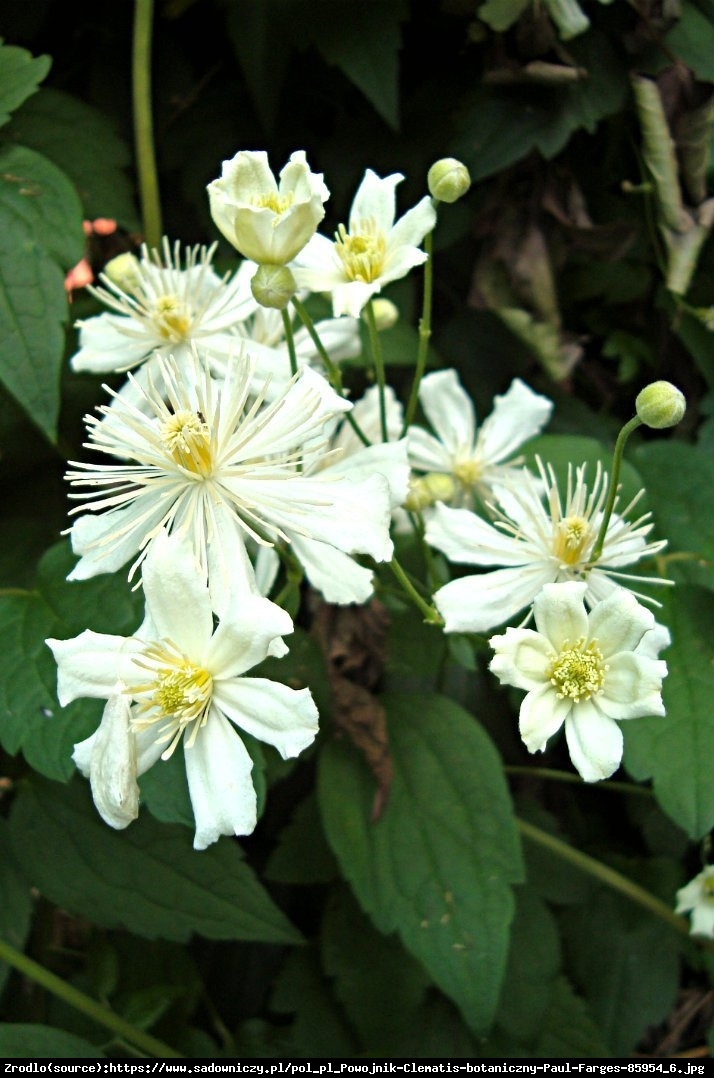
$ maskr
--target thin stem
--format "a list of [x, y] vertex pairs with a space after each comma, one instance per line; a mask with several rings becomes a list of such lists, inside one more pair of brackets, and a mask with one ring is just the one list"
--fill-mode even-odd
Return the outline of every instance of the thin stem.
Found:
[[4, 940], [0, 939], [0, 958], [72, 1007], [124, 1039], [129, 1043], [149, 1055], [158, 1058], [183, 1058], [182, 1054], [151, 1035], [135, 1027], [104, 1005], [81, 992], [44, 967], [13, 947]]
[[[689, 922], [684, 918], [674, 913], [670, 906], [614, 869], [579, 851], [563, 841], [520, 818], [516, 818], [516, 824], [524, 836], [549, 850], [557, 856], [569, 862], [575, 867], [621, 893], [667, 923], [673, 928], [684, 935], [689, 936]], [[714, 942], [701, 941], [704, 946], [714, 946]]]
[[371, 348], [378, 385], [380, 424], [382, 441], [386, 443], [389, 439], [387, 425], [385, 394], [385, 374], [383, 353], [372, 302], [371, 298], [365, 307]]
[[443, 620], [435, 608], [425, 601], [419, 594], [410, 580], [407, 574], [395, 557], [389, 564], [392, 571], [399, 582], [403, 590], [424, 615], [427, 622], [438, 626], [443, 626]]
[[406, 409], [402, 433], [403, 438], [409, 426], [413, 422], [418, 400], [419, 387], [425, 370], [428, 351], [428, 346], [431, 335], [431, 321], [433, 286], [433, 270], [432, 265], [433, 243], [433, 233], [429, 232], [425, 238], [424, 247], [428, 257], [424, 265], [424, 284], [422, 314], [419, 323], [419, 343], [415, 370], [409, 398]]
[[[504, 770], [507, 774], [538, 778], [582, 786], [583, 782], [579, 775], [548, 768], [512, 765], [504, 765]], [[622, 782], [605, 780], [591, 785], [594, 790], [606, 790], [623, 793], [651, 797], [653, 792], [647, 787]]]
[[286, 309], [282, 309], [281, 312], [285, 337], [288, 349], [291, 375], [294, 376], [297, 372], [297, 361], [292, 323]]
[[[300, 300], [295, 295], [291, 301], [295, 310], [309, 334], [325, 367], [330, 385], [343, 397], [344, 393], [340, 368], [332, 361], [321, 340], [311, 317]], [[372, 444], [349, 412], [345, 418], [363, 445], [368, 446]]]
[[161, 212], [153, 133], [151, 82], [151, 47], [153, 16], [153, 0], [135, 0], [132, 66], [132, 82], [136, 161], [144, 239], [149, 248], [159, 248], [162, 234]]
[[630, 434], [642, 424], [642, 420], [638, 416], [634, 417], [624, 425], [618, 434], [613, 455], [613, 461], [609, 487], [601, 524], [595, 545], [590, 556], [591, 563], [595, 563], [601, 555], [608, 526], [613, 510], [616, 497], [619, 477], [625, 444]]

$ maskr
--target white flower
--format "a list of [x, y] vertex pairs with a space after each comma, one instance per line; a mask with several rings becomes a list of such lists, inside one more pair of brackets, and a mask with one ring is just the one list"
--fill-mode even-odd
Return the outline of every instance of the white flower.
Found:
[[677, 891], [676, 913], [683, 914], [691, 911], [691, 934], [705, 936], [714, 938], [714, 866], [707, 866], [685, 886]]
[[339, 226], [334, 243], [317, 233], [297, 258], [293, 271], [298, 286], [317, 292], [331, 292], [334, 314], [358, 315], [368, 300], [388, 283], [404, 276], [414, 267], [423, 263], [428, 256], [419, 247], [425, 236], [435, 225], [436, 213], [430, 198], [426, 196], [395, 223], [395, 188], [404, 177], [397, 173], [381, 179], [368, 168], [353, 201], [349, 217], [349, 227]]
[[490, 643], [496, 654], [489, 667], [503, 684], [512, 685], [528, 692], [520, 707], [520, 734], [529, 752], [544, 751], [547, 741], [564, 725], [571, 761], [585, 781], [592, 782], [609, 777], [621, 763], [624, 739], [616, 722], [644, 716], [665, 715], [660, 688], [667, 671], [666, 662], [654, 658], [653, 636], [658, 648], [669, 643], [669, 635], [626, 589], [618, 588], [587, 613], [584, 602], [587, 584], [570, 580], [559, 584], [546, 584], [533, 603], [536, 629], [508, 628], [504, 635], [492, 637]]
[[69, 578], [84, 579], [103, 572], [113, 572], [138, 554], [129, 574], [130, 580], [160, 529], [189, 534], [196, 555], [211, 584], [214, 600], [233, 587], [253, 587], [252, 571], [245, 548], [246, 536], [262, 544], [287, 539], [288, 534], [317, 540], [348, 553], [365, 552], [379, 561], [391, 559], [393, 547], [389, 534], [390, 496], [386, 481], [377, 474], [355, 480], [300, 473], [300, 446], [322, 432], [327, 420], [352, 409], [319, 375], [305, 367], [271, 405], [262, 408], [260, 400], [248, 404], [253, 369], [249, 360], [235, 360], [222, 383], [216, 383], [194, 355], [187, 383], [171, 359], [161, 361], [162, 385], [144, 393], [143, 410], [121, 400], [98, 409], [101, 418], [88, 415], [89, 447], [110, 456], [112, 463], [78, 464], [66, 475], [73, 487], [89, 488], [89, 493], [71, 495], [84, 501], [74, 512], [83, 513], [71, 528], [73, 550], [82, 556]]
[[506, 393], [495, 397], [493, 411], [477, 430], [473, 403], [461, 385], [454, 369], [427, 374], [420, 383], [419, 400], [436, 436], [416, 426], [409, 426], [408, 437], [410, 464], [415, 471], [453, 476], [457, 483], [457, 504], [472, 506], [474, 493], [483, 500], [489, 496], [494, 483], [506, 481], [513, 474], [513, 466], [521, 462], [510, 459], [519, 447], [540, 432], [549, 419], [553, 406], [550, 400], [534, 392], [519, 379], [515, 379]]
[[213, 222], [229, 242], [246, 258], [260, 264], [282, 265], [292, 260], [311, 238], [325, 213], [323, 204], [330, 197], [321, 175], [309, 171], [304, 150], [294, 152], [280, 174], [280, 183], [276, 181], [270, 169], [266, 152], [239, 151], [232, 159], [223, 162], [221, 177], [207, 186]]
[[178, 365], [182, 366], [196, 344], [208, 350], [213, 357], [225, 360], [240, 350], [240, 339], [236, 337], [236, 324], [248, 317], [256, 307], [249, 286], [251, 266], [243, 266], [231, 277], [220, 278], [213, 270], [211, 261], [215, 245], [209, 249], [196, 247], [185, 249], [182, 269], [180, 244], [175, 243], [173, 251], [165, 238], [162, 253], [142, 247], [141, 257], [127, 256], [133, 261], [119, 280], [102, 274], [103, 287], [90, 289], [111, 311], [77, 323], [80, 333], [80, 350], [69, 360], [73, 370], [97, 373], [132, 370], [143, 364], [134, 381], [127, 383], [120, 392], [135, 404], [142, 398], [136, 387], [146, 388], [157, 372], [158, 358], [171, 354]]
[[[76, 745], [73, 758], [81, 771], [89, 777], [97, 809], [112, 827], [124, 827], [137, 815], [136, 779], [159, 759], [168, 759], [182, 739], [188, 783], [196, 824], [194, 848], [203, 849], [222, 835], [248, 835], [256, 824], [256, 797], [251, 778], [252, 761], [235, 727], [277, 748], [284, 758], [295, 757], [314, 740], [318, 725], [318, 713], [308, 689], [295, 690], [263, 678], [245, 677], [248, 671], [268, 656], [276, 639], [293, 631], [289, 615], [267, 599], [246, 593], [223, 616], [214, 630], [214, 613], [207, 585], [188, 545], [161, 532], [143, 567], [147, 617], [133, 638], [124, 638], [85, 631], [73, 640], [48, 639], [58, 665], [58, 699], [63, 706], [80, 696], [109, 699], [100, 727], [89, 739]], [[112, 773], [117, 760], [122, 762], [122, 778]]]
[[[609, 595], [620, 581], [667, 583], [661, 579], [641, 577], [623, 572], [622, 568], [660, 551], [667, 543], [645, 541], [653, 525], [647, 512], [631, 523], [624, 518], [645, 491], [641, 491], [620, 514], [612, 512], [600, 556], [593, 562], [592, 554], [600, 527], [609, 480], [598, 464], [591, 491], [585, 481], [586, 465], [576, 468], [575, 481], [569, 468], [566, 499], [563, 503], [552, 469], [538, 461], [540, 480], [524, 468], [508, 485], [494, 487], [499, 514], [493, 525], [467, 509], [453, 509], [437, 503], [426, 527], [426, 541], [443, 552], [452, 561], [481, 566], [499, 565], [505, 568], [453, 580], [437, 591], [433, 598], [449, 632], [485, 632], [505, 622], [529, 606], [544, 584], [570, 580], [586, 581], [585, 599], [589, 606]], [[634, 594], [650, 602], [654, 601], [632, 589]], [[541, 495], [545, 486], [545, 505]]]

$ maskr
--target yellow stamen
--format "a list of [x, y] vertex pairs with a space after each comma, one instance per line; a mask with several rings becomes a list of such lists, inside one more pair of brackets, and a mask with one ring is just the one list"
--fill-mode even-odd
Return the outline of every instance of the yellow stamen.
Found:
[[276, 215], [280, 216], [286, 212], [292, 204], [294, 197], [293, 192], [288, 192], [280, 195], [277, 191], [267, 194], [254, 195], [250, 202], [258, 208], [267, 208], [273, 211]]
[[545, 674], [556, 691], [558, 698], [570, 698], [576, 703], [583, 699], [587, 700], [601, 691], [608, 666], [604, 663], [602, 654], [595, 640], [591, 641], [585, 646], [584, 638], [580, 638], [574, 645], [569, 646], [567, 641], [558, 656], [554, 658]]
[[577, 564], [583, 559], [584, 551], [593, 540], [593, 533], [588, 520], [584, 517], [577, 515], [562, 518], [555, 526], [553, 550], [556, 557], [563, 563], [570, 566]]
[[155, 301], [153, 311], [153, 319], [160, 336], [167, 340], [178, 342], [186, 338], [191, 327], [191, 318], [176, 296], [166, 294]]
[[173, 415], [161, 425], [160, 435], [164, 445], [175, 462], [188, 471], [203, 478], [211, 474], [213, 467], [213, 458], [209, 428], [199, 413], [188, 411], [180, 411]]
[[453, 475], [464, 487], [469, 488], [473, 487], [481, 477], [483, 473], [482, 465], [477, 461], [473, 459], [466, 459], [456, 464], [453, 468]]
[[350, 281], [370, 283], [379, 278], [383, 271], [386, 251], [386, 238], [373, 221], [360, 221], [360, 230], [350, 235], [341, 224], [336, 234], [336, 250], [343, 264], [346, 275]]

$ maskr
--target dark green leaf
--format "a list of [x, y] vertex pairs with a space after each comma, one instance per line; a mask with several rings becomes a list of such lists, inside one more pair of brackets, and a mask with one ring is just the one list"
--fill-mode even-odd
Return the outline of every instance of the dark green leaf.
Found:
[[25, 49], [3, 44], [0, 38], [0, 125], [7, 123], [12, 112], [21, 105], [23, 101], [37, 90], [38, 84], [46, 77], [51, 65], [51, 60], [47, 55], [34, 58]]
[[306, 949], [291, 953], [276, 981], [270, 1008], [280, 1013], [294, 1014], [293, 1024], [285, 1033], [287, 1055], [328, 1058], [352, 1057], [356, 1050], [355, 1040], [342, 1011], [320, 970], [315, 949]]
[[696, 3], [684, 0], [680, 16], [672, 30], [665, 37], [667, 48], [673, 53], [703, 81], [714, 82], [714, 26], [709, 15], [704, 13]]
[[543, 1020], [540, 1037], [533, 1049], [533, 1055], [540, 1058], [551, 1058], [566, 1059], [579, 1058], [602, 1059], [611, 1056], [600, 1029], [592, 1017], [584, 1000], [575, 994], [570, 984], [563, 976], [556, 980], [549, 1006]]
[[553, 917], [545, 903], [527, 887], [516, 889], [517, 902], [515, 919], [512, 926], [510, 951], [496, 1021], [497, 1029], [509, 1038], [526, 1045], [532, 1044], [540, 1033], [545, 1015], [550, 1004], [556, 978], [560, 971], [561, 955], [557, 928]]
[[421, 961], [438, 986], [456, 1002], [470, 1026], [481, 1033], [492, 1020], [505, 966], [513, 904], [510, 884], [518, 881], [522, 872], [518, 840], [500, 762], [490, 740], [473, 717], [448, 698], [432, 695], [394, 695], [380, 698], [386, 709], [394, 778], [387, 807], [378, 821], [370, 821], [374, 790], [368, 770], [356, 753], [344, 743], [331, 743], [322, 754], [318, 791], [327, 837], [359, 901], [382, 934], [398, 931], [406, 948]]
[[268, 862], [265, 873], [267, 879], [284, 883], [301, 884], [325, 883], [334, 879], [337, 874], [337, 867], [331, 851], [326, 843], [316, 797], [311, 795], [298, 805], [290, 822], [280, 834], [277, 845]]
[[44, 1059], [101, 1058], [105, 1055], [99, 1048], [85, 1040], [65, 1031], [33, 1023], [13, 1023], [5, 1022], [0, 1025], [0, 1055], [6, 1058], [31, 1059]]
[[[13, 947], [19, 950], [23, 949], [30, 927], [32, 911], [32, 903], [29, 884], [23, 876], [11, 849], [7, 822], [0, 818], [0, 937]], [[0, 962], [0, 993], [4, 987], [11, 968], [5, 963]]]

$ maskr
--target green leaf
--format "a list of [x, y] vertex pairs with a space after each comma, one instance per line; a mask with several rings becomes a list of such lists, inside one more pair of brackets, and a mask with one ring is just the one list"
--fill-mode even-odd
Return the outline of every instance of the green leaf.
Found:
[[533, 1055], [539, 1058], [560, 1058], [569, 1059], [578, 1058], [603, 1059], [611, 1056], [601, 1031], [592, 1017], [584, 1000], [576, 994], [566, 978], [560, 976], [555, 983], [548, 1009], [543, 1019], [540, 1036], [533, 1048]]
[[529, 7], [529, 0], [485, 0], [478, 10], [478, 18], [497, 32], [501, 32], [507, 29], [516, 22], [521, 15]]
[[51, 65], [51, 59], [47, 56], [32, 57], [30, 53], [24, 49], [3, 44], [0, 38], [0, 125], [4, 125], [10, 118], [10, 114], [21, 105], [23, 101], [36, 91], [39, 83], [46, 77]]
[[[543, 462], [552, 465], [560, 490], [564, 494], [567, 488], [568, 472], [569, 467], [574, 468], [586, 463], [586, 479], [591, 485], [599, 464], [609, 475], [612, 464], [612, 451], [601, 442], [593, 438], [577, 435], [544, 434], [534, 439], [527, 444], [525, 455], [527, 465], [535, 471], [535, 456], [539, 456]], [[621, 511], [629, 502], [643, 488], [643, 481], [638, 472], [629, 462], [623, 461], [620, 476], [620, 492], [618, 504]]]
[[511, 944], [496, 1022], [498, 1031], [525, 1045], [530, 1045], [537, 1038], [550, 1003], [555, 980], [560, 971], [561, 958], [559, 937], [553, 916], [544, 902], [528, 888], [516, 889], [517, 905], [511, 933]]
[[311, 948], [290, 953], [276, 981], [271, 1000], [271, 1009], [280, 1013], [294, 1013], [294, 1020], [286, 1034], [285, 1055], [302, 1057], [338, 1058], [354, 1056], [356, 1049], [355, 1040], [342, 1011], [320, 970], [316, 950]]
[[72, 180], [81, 200], [84, 214], [88, 218], [109, 217], [117, 220], [126, 229], [138, 229], [140, 225], [131, 182], [126, 171], [131, 163], [131, 154], [126, 144], [112, 129], [108, 117], [81, 100], [59, 90], [45, 88], [20, 108], [14, 117], [8, 133], [12, 140], [43, 154]]
[[714, 503], [710, 497], [702, 497], [703, 492], [714, 490], [714, 460], [705, 452], [694, 446], [674, 440], [644, 443], [632, 455], [646, 486], [658, 533], [667, 538], [670, 544], [664, 556], [674, 555], [667, 568], [675, 579], [714, 589]]
[[585, 37], [569, 43], [569, 51], [578, 65], [588, 71], [588, 77], [576, 82], [557, 86], [530, 85], [516, 88], [481, 87], [466, 101], [459, 118], [459, 131], [453, 149], [454, 155], [465, 162], [475, 183], [521, 160], [535, 148], [548, 160], [560, 152], [576, 130], [583, 128], [590, 133], [594, 132], [600, 120], [622, 108], [627, 92], [627, 83], [624, 71], [607, 39], [595, 32], [590, 32]]
[[15, 1023], [3, 1022], [0, 1026], [0, 1056], [7, 1058], [31, 1059], [48, 1058], [70, 1059], [75, 1058], [103, 1058], [104, 1054], [97, 1046], [71, 1033], [39, 1024], [31, 1023]]
[[714, 82], [714, 27], [710, 17], [701, 10], [695, 3], [684, 0], [680, 16], [675, 25], [665, 37], [666, 46], [688, 67], [692, 69], [699, 79], [706, 82]]
[[382, 934], [398, 931], [406, 948], [422, 962], [437, 985], [457, 1003], [467, 1023], [479, 1033], [488, 1027], [494, 1014], [506, 961], [509, 927], [514, 907], [510, 884], [520, 879], [522, 870], [518, 839], [499, 758], [487, 735], [473, 718], [450, 699], [436, 695], [392, 695], [380, 698], [386, 709], [394, 778], [387, 807], [378, 821], [370, 821], [374, 789], [368, 769], [356, 752], [345, 743], [331, 742], [322, 754], [319, 776], [319, 795], [326, 835], [358, 900]]
[[621, 724], [625, 739], [624, 764], [632, 776], [639, 780], [653, 779], [655, 796], [662, 809], [695, 840], [702, 838], [714, 825], [714, 776], [711, 765], [714, 754], [714, 714], [711, 707], [714, 696], [714, 646], [711, 629], [714, 618], [714, 597], [710, 592], [679, 585], [667, 595], [661, 618], [670, 627], [673, 643], [664, 654], [669, 671], [663, 685], [663, 698], [666, 709], [666, 717], [643, 718]]
[[[0, 937], [17, 950], [23, 950], [30, 928], [32, 912], [32, 903], [29, 885], [23, 876], [11, 849], [7, 821], [0, 818]], [[6, 963], [0, 962], [0, 993], [4, 987], [11, 969]]]
[[22, 852], [23, 866], [33, 885], [56, 905], [107, 927], [123, 927], [143, 937], [187, 941], [194, 932], [212, 939], [254, 940], [288, 944], [301, 943], [301, 936], [277, 908], [244, 861], [240, 847], [233, 841], [220, 841], [201, 853], [192, 849], [190, 833], [183, 827], [159, 824], [145, 813], [123, 833], [116, 833], [102, 822], [92, 803], [88, 784], [79, 778], [64, 787], [37, 778], [23, 787], [12, 810], [11, 831], [14, 850]]
[[277, 844], [271, 855], [265, 870], [265, 878], [279, 882], [294, 884], [310, 884], [331, 882], [338, 874], [334, 858], [325, 840], [317, 800], [314, 795], [310, 795], [297, 806], [290, 822], [279, 835]]
[[176, 752], [166, 761], [159, 761], [139, 778], [141, 801], [156, 819], [165, 823], [179, 823], [194, 829], [194, 817], [189, 794], [183, 752]]
[[56, 432], [59, 403], [59, 378], [65, 343], [63, 327], [69, 316], [63, 273], [82, 257], [84, 246], [81, 205], [70, 182], [52, 163], [33, 151], [11, 146], [0, 151], [0, 380], [41, 430], [52, 440]]

